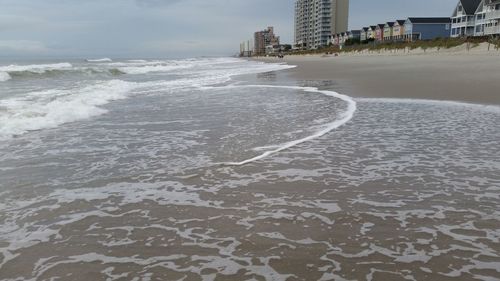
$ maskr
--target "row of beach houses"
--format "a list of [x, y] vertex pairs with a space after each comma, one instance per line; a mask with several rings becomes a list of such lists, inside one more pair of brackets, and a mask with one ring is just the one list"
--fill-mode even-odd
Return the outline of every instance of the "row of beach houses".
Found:
[[371, 42], [369, 41], [381, 42], [428, 40], [439, 38], [459, 37], [472, 36], [500, 36], [500, 0], [459, 0], [457, 5], [451, 17], [411, 17], [404, 20], [398, 20], [381, 24], [365, 27], [359, 30], [354, 30], [332, 35], [329, 43], [339, 46], [345, 45], [349, 41]]

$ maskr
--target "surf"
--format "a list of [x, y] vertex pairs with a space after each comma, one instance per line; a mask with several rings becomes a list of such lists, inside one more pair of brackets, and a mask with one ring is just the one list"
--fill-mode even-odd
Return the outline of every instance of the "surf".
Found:
[[84, 61], [89, 62], [112, 62], [112, 59], [108, 58], [102, 58], [100, 59], [87, 59]]
[[58, 63], [54, 64], [44, 64], [22, 65], [16, 65], [0, 66], [0, 82], [4, 82], [10, 80], [14, 77], [18, 76], [35, 75], [40, 75], [48, 73], [53, 71], [57, 71], [70, 70], [73, 66], [69, 63]]
[[[55, 128], [63, 124], [84, 120], [109, 112], [103, 106], [115, 100], [128, 98], [137, 95], [167, 94], [175, 90], [189, 89], [228, 82], [232, 76], [243, 74], [258, 73], [287, 69], [293, 67], [280, 64], [248, 63], [244, 60], [226, 59], [217, 59], [162, 61], [167, 68], [159, 69], [151, 69], [151, 64], [157, 64], [158, 61], [147, 62], [119, 63], [125, 65], [130, 65], [133, 70], [128, 73], [121, 71], [119, 66], [114, 63], [107, 64], [103, 67], [89, 67], [85, 65], [74, 65], [67, 63], [36, 65], [13, 65], [0, 67], [0, 79], [6, 80], [13, 79], [27, 79], [43, 77], [53, 80], [56, 87], [43, 89], [29, 90], [24, 93], [17, 93], [11, 97], [0, 99], [0, 140], [10, 139], [34, 131]], [[129, 81], [125, 79], [135, 75], [131, 73], [144, 74], [158, 70], [160, 74], [170, 73], [168, 67], [179, 67], [184, 61], [194, 70], [186, 70], [182, 73], [176, 73], [181, 77], [171, 80], [165, 80], [162, 76], [159, 80], [145, 81]], [[59, 80], [77, 79], [81, 81], [70, 86], [59, 84]], [[113, 79], [119, 75], [125, 75], [124, 79], [120, 80]], [[100, 80], [85, 80], [96, 77]]]

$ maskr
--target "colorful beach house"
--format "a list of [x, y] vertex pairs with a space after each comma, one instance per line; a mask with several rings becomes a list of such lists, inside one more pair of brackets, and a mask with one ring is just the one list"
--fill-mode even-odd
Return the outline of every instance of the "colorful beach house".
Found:
[[335, 46], [338, 46], [339, 44], [339, 35], [337, 34], [335, 34], [331, 36], [331, 44]]
[[393, 22], [387, 22], [384, 27], [383, 38], [384, 41], [392, 41], [393, 37], [393, 28], [395, 23]]
[[340, 39], [339, 43], [342, 47], [344, 45], [348, 38], [348, 33], [346, 32], [342, 32], [340, 35]]
[[404, 29], [405, 24], [405, 20], [396, 20], [393, 27], [393, 41], [400, 41], [404, 40], [405, 32], [405, 27]]
[[449, 38], [451, 34], [451, 18], [445, 17], [409, 17], [405, 22], [405, 40], [409, 41], [420, 40], [431, 40], [437, 38]]
[[371, 39], [375, 39], [375, 34], [377, 26], [370, 26], [367, 33], [367, 40]]
[[375, 41], [383, 41], [384, 39], [384, 30], [385, 24], [379, 24], [376, 26], [375, 33]]
[[352, 41], [360, 41], [361, 35], [361, 30], [352, 30], [348, 32], [348, 39]]
[[[451, 29], [451, 37], [455, 37], [474, 36], [476, 32], [476, 12], [483, 1], [481, 0], [459, 0], [453, 13], [451, 19], [452, 24]], [[479, 18], [480, 21], [482, 18]]]
[[363, 27], [361, 30], [360, 36], [360, 40], [363, 42], [367, 40], [368, 38], [368, 33], [369, 27]]

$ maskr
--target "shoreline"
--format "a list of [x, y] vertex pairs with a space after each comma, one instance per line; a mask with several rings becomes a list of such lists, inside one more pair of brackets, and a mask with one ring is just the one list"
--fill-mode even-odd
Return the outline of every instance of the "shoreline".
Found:
[[252, 60], [271, 63], [282, 62], [298, 67], [284, 70], [289, 76], [298, 81], [302, 80], [321, 81], [330, 80], [335, 82], [334, 88], [341, 93], [357, 98], [386, 98], [419, 99], [463, 102], [487, 105], [500, 105], [500, 83], [497, 78], [500, 68], [500, 56], [493, 56], [489, 54], [474, 53], [474, 54], [447, 53], [446, 55], [432, 54], [402, 55], [343, 55], [336, 57], [332, 56], [310, 55], [287, 56], [283, 60], [276, 58], [252, 58]]

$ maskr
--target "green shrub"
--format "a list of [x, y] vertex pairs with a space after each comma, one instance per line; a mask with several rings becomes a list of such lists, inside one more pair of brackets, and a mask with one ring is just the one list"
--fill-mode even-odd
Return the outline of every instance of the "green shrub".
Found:
[[397, 42], [375, 42], [374, 39], [353, 42], [349, 41], [342, 49], [336, 46], [330, 46], [316, 50], [296, 51], [291, 54], [310, 54], [333, 53], [340, 53], [338, 52], [346, 53], [350, 52], [392, 50], [400, 50], [407, 49], [412, 50], [420, 48], [424, 50], [435, 48], [439, 50], [444, 49], [448, 49], [468, 43], [470, 48], [476, 47], [481, 43], [486, 42], [490, 42], [495, 48], [500, 49], [500, 38], [474, 37], [470, 38], [437, 38], [430, 40], [423, 40], [408, 42], [403, 41]]

